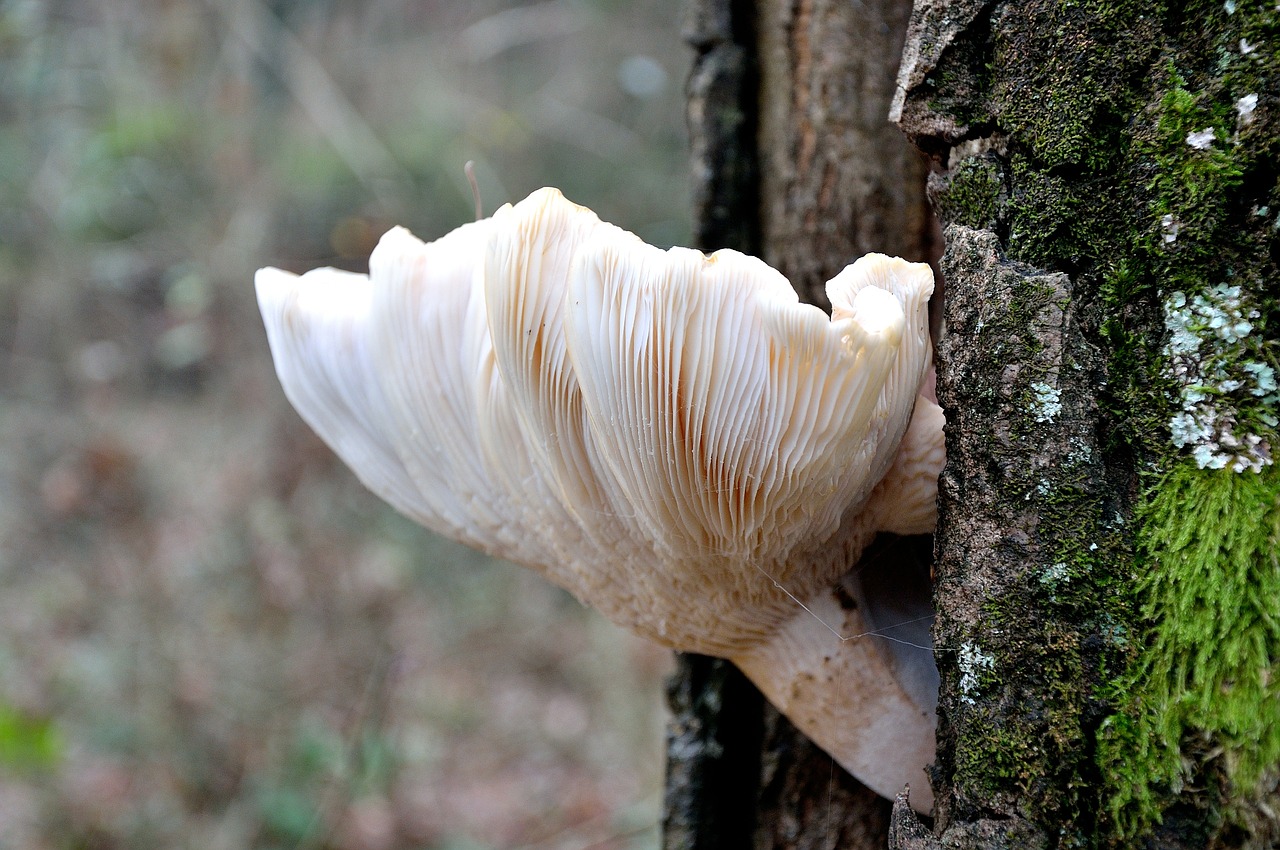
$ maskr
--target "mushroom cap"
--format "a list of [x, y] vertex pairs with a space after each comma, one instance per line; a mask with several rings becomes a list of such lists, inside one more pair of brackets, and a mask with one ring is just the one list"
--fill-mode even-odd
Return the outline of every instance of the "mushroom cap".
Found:
[[768, 635], [796, 609], [794, 600], [831, 586], [849, 567], [847, 546], [823, 549], [857, 513], [894, 459], [930, 356], [925, 309], [933, 285], [930, 267], [878, 255], [861, 258], [828, 284], [833, 317], [800, 301], [784, 277], [757, 259], [727, 249], [708, 256], [688, 249], [657, 250], [547, 188], [428, 244], [397, 227], [382, 238], [366, 277], [324, 268], [298, 277], [272, 268], [258, 272], [257, 291], [280, 381], [297, 410], [375, 493], [424, 526], [493, 554], [536, 569], [621, 625], [673, 648], [731, 657]]

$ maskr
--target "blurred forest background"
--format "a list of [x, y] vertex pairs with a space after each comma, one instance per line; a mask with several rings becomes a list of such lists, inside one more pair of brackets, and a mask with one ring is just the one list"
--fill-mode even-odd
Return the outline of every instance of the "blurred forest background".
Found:
[[274, 377], [250, 282], [257, 266], [361, 268], [381, 232], [397, 223], [430, 240], [474, 216], [462, 163], [475, 159], [486, 212], [547, 183], [657, 245], [688, 239], [682, 90], [689, 57], [678, 36], [679, 8], [657, 0], [552, 0], [525, 4], [483, 0], [0, 0], [0, 653], [0, 848], [655, 848], [660, 810], [663, 651], [630, 638], [531, 574], [430, 537], [369, 495], [288, 408]]

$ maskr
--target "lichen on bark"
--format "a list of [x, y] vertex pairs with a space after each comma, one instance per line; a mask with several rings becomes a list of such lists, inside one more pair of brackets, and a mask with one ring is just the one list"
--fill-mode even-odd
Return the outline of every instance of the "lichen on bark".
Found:
[[[990, 829], [1029, 829], [1049, 846], [1264, 846], [1274, 840], [1278, 751], [1245, 720], [1280, 715], [1276, 598], [1261, 575], [1275, 575], [1275, 531], [1280, 482], [1272, 467], [1235, 473], [1199, 467], [1215, 450], [1174, 442], [1169, 426], [1200, 387], [1182, 393], [1168, 341], [1169, 306], [1238, 290], [1254, 311], [1244, 347], [1216, 349], [1214, 364], [1189, 364], [1193, 374], [1218, 376], [1207, 392], [1219, 418], [1228, 404], [1237, 433], [1277, 445], [1265, 392], [1255, 394], [1237, 372], [1275, 367], [1280, 202], [1280, 24], [1275, 3], [948, 2], [920, 0], [909, 33], [895, 110], [905, 131], [938, 162], [930, 187], [947, 232], [948, 321], [941, 345], [940, 392], [948, 409], [950, 463], [943, 482], [937, 597], [944, 683], [938, 780], [943, 799], [937, 828], [954, 846], [997, 847]], [[1051, 278], [1070, 283], [1063, 307], [1073, 387], [1031, 377], [1044, 366], [1042, 294]], [[1075, 428], [1085, 444], [1039, 483], [1016, 466], [1052, 449], [1048, 442]], [[997, 332], [971, 318], [993, 303], [1007, 305]], [[975, 651], [990, 659], [988, 674], [972, 665]], [[990, 504], [972, 505], [974, 491], [991, 496]], [[1210, 627], [1230, 622], [1229, 636]]]
[[1115, 626], [1124, 613], [1099, 602], [1113, 579], [1103, 559], [1123, 544], [1121, 512], [1097, 442], [1095, 389], [1101, 372], [1099, 355], [1082, 332], [1071, 279], [1061, 272], [1047, 273], [1003, 258], [994, 232], [948, 227], [942, 268], [949, 287], [938, 354], [939, 398], [948, 413], [948, 464], [941, 482], [936, 594], [941, 601], [935, 635], [944, 686], [940, 717], [939, 766], [951, 788], [938, 815], [944, 826], [983, 824], [1050, 847], [1046, 823], [1069, 824], [1082, 834], [1092, 830], [1085, 796], [1097, 780], [1088, 752], [1076, 746], [1102, 720], [1102, 672], [1123, 651]]

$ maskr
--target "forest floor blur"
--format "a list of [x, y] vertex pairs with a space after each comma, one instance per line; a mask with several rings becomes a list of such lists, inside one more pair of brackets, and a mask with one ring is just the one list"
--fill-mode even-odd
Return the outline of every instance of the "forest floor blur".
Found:
[[659, 245], [687, 235], [681, 86], [687, 59], [668, 3], [279, 0], [165, 0], [43, 3], [0, 0], [0, 552], [0, 848], [655, 848], [660, 809], [665, 652], [626, 635], [534, 575], [434, 537], [381, 505], [300, 421], [279, 392], [251, 291], [256, 266], [359, 268], [383, 229], [400, 222], [429, 240], [471, 217], [462, 162], [475, 160], [487, 211], [547, 183]]

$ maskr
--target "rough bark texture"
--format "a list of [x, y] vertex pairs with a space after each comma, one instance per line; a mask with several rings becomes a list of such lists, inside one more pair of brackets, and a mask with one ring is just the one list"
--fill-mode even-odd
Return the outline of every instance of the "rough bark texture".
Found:
[[[1257, 471], [1206, 468], [1169, 437], [1176, 413], [1207, 409], [1185, 374], [1206, 375], [1218, 422], [1277, 445], [1257, 393], [1235, 386], [1255, 361], [1275, 359], [1278, 179], [1277, 106], [1280, 31], [1275, 3], [1064, 3], [1052, 1], [919, 0], [908, 35], [895, 110], [902, 127], [937, 163], [929, 186], [946, 230], [944, 327], [939, 346], [939, 396], [948, 416], [948, 463], [941, 486], [935, 593], [940, 692], [937, 822], [927, 830], [899, 803], [894, 812], [893, 846], [901, 848], [1268, 847], [1277, 843], [1277, 693], [1275, 603], [1248, 590], [1274, 580], [1280, 481], [1273, 466]], [[1191, 319], [1186, 352], [1174, 358], [1166, 330], [1183, 302], [1209, 305]], [[1208, 315], [1238, 300], [1241, 333], [1215, 336]], [[1221, 452], [1225, 442], [1203, 437], [1201, 451]], [[1243, 734], [1250, 717], [1270, 718]], [[1221, 590], [1241, 580], [1235, 597]]]
[[760, 252], [759, 183], [759, 153], [757, 143], [759, 77], [752, 6], [749, 0], [688, 0], [682, 36], [697, 53], [687, 88], [687, 117], [689, 129], [694, 235], [698, 248], [709, 251], [729, 247], [752, 255]]
[[677, 668], [668, 683], [668, 700], [672, 715], [667, 734], [667, 777], [664, 798], [664, 846], [669, 850], [726, 850], [750, 847], [758, 787], [763, 700], [759, 693], [729, 661], [680, 652], [677, 656]]
[[[664, 796], [664, 847], [668, 850], [734, 850], [751, 846], [759, 784], [764, 699], [730, 662], [691, 654], [677, 654], [677, 668], [668, 683], [668, 702], [673, 716], [668, 725], [666, 786]], [[758, 183], [756, 140], [754, 37], [746, 4], [732, 0], [708, 0], [688, 4], [683, 38], [698, 52], [687, 89], [691, 148], [695, 241], [704, 251], [724, 247], [759, 254]]]
[[760, 0], [757, 6], [760, 78], [761, 225], [765, 260], [785, 274], [805, 300], [828, 308], [823, 284], [853, 259], [870, 252], [881, 252], [917, 261], [937, 259], [934, 219], [920, 192], [926, 173], [926, 163], [887, 118], [911, 4], [905, 0], [869, 0], [855, 4], [842, 0]]
[[758, 850], [793, 847], [797, 850], [882, 850], [886, 845], [890, 805], [848, 774], [792, 726], [782, 715], [766, 703], [765, 708], [766, 732], [761, 749], [762, 768], [756, 815], [757, 823], [752, 846]]
[[941, 602], [934, 630], [941, 668], [951, 673], [940, 713], [939, 767], [951, 780], [951, 794], [939, 800], [938, 817], [973, 846], [1051, 847], [1037, 823], [1074, 808], [1081, 791], [1071, 780], [1095, 780], [1081, 744], [1102, 719], [1093, 692], [1109, 646], [1054, 585], [1054, 565], [1094, 550], [1109, 535], [1105, 521], [1127, 507], [1110, 484], [1097, 441], [1099, 358], [1081, 332], [1070, 277], [1004, 261], [995, 234], [957, 226], [948, 227], [942, 269], [949, 283], [938, 357], [939, 399], [948, 413], [948, 464], [940, 484], [940, 513], [934, 595]]
[[[925, 163], [886, 118], [910, 6], [903, 0], [883, 0], [862, 4], [817, 0], [784, 3], [737, 0], [691, 0], [684, 35], [698, 53], [689, 85], [689, 113], [694, 182], [695, 232], [703, 250], [730, 247], [763, 257], [787, 274], [804, 299], [827, 307], [823, 284], [848, 263], [871, 250], [918, 260], [933, 259], [938, 242], [924, 195]], [[889, 805], [849, 776], [772, 709], [746, 694], [735, 672], [707, 659], [686, 657], [670, 685], [672, 709], [665, 823], [666, 848], [746, 847], [827, 850], [881, 850], [887, 843]], [[754, 831], [745, 839], [737, 830], [744, 823]]]

